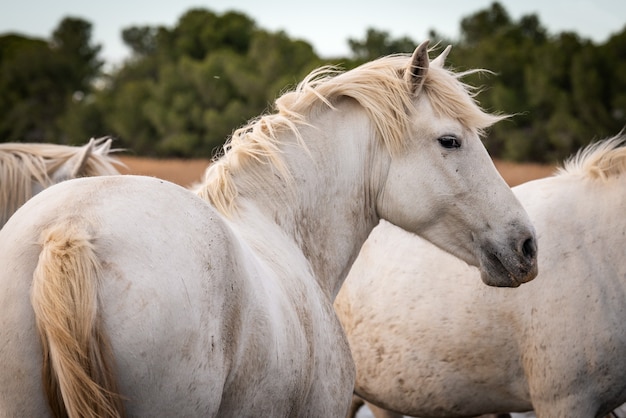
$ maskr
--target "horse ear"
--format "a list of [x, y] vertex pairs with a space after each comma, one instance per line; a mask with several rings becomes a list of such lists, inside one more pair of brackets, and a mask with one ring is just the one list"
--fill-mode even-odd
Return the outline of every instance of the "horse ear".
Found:
[[56, 183], [78, 177], [83, 170], [89, 158], [94, 151], [95, 144], [95, 140], [93, 137], [78, 153], [69, 159], [58, 169], [54, 173], [51, 177], [53, 182]]
[[83, 170], [92, 153], [94, 152], [94, 148], [96, 144], [96, 140], [93, 138], [91, 138], [88, 144], [84, 146], [82, 151], [70, 160], [70, 163], [73, 163], [73, 167], [71, 171], [71, 178], [77, 178]]
[[105, 156], [109, 154], [111, 147], [112, 142], [112, 138], [110, 137], [105, 137], [95, 140], [96, 144], [95, 148], [93, 151], [94, 154], [99, 154], [97, 155]]
[[413, 95], [417, 95], [422, 86], [429, 67], [428, 46], [429, 42], [427, 39], [417, 47], [412, 56], [408, 66], [405, 71], [404, 78], [408, 86], [410, 91]]
[[452, 46], [448, 45], [440, 55], [431, 62], [432, 67], [436, 67], [443, 68], [444, 66], [445, 61], [450, 51]]

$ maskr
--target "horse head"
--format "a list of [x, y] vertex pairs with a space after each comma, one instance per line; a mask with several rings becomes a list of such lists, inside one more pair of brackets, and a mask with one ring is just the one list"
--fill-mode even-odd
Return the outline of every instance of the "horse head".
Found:
[[379, 215], [406, 230], [418, 234], [467, 262], [480, 268], [483, 280], [487, 285], [504, 286], [517, 286], [534, 278], [537, 273], [537, 249], [534, 229], [525, 212], [497, 171], [480, 138], [483, 130], [504, 117], [485, 113], [481, 110], [456, 75], [443, 68], [443, 63], [449, 47], [430, 65], [426, 41], [416, 49], [403, 75], [415, 109], [409, 110], [411, 121], [408, 134], [410, 138], [391, 159], [383, 190], [379, 195], [378, 206]]

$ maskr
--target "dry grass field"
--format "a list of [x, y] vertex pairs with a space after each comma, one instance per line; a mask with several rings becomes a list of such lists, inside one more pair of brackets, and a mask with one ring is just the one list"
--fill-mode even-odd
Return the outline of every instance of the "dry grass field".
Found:
[[[127, 167], [121, 170], [125, 174], [136, 174], [152, 176], [170, 181], [186, 187], [200, 180], [205, 169], [209, 163], [209, 159], [194, 159], [190, 160], [182, 159], [155, 159], [131, 156], [121, 156], [120, 159]], [[504, 178], [510, 186], [515, 186], [527, 181], [548, 176], [554, 172], [555, 168], [554, 166], [535, 164], [519, 164], [501, 161], [495, 161], [496, 166]]]

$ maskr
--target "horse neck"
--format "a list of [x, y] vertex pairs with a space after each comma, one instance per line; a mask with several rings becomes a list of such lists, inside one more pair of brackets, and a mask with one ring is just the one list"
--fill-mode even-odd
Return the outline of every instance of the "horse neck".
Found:
[[[312, 123], [313, 127], [305, 127], [302, 131], [308, 150], [303, 149], [294, 138], [283, 143], [282, 150], [293, 179], [292, 186], [286, 186], [284, 179], [269, 171], [264, 178], [263, 192], [256, 191], [244, 194], [256, 196], [253, 205], [263, 214], [264, 222], [272, 224], [279, 228], [291, 245], [295, 245], [304, 256], [320, 286], [329, 298], [333, 300], [366, 238], [378, 221], [374, 205], [381, 175], [384, 165], [379, 156], [383, 155], [381, 146], [373, 137], [374, 130], [370, 127], [368, 119], [359, 111], [357, 121], [353, 120], [354, 110], [350, 114], [351, 124], [346, 125], [342, 118], [346, 119], [346, 108], [340, 108], [336, 111], [321, 113]], [[242, 223], [247, 223], [251, 215], [247, 214]]]

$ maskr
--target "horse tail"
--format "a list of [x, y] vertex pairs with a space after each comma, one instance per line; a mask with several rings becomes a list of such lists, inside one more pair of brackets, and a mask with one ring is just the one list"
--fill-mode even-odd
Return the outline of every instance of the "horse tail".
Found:
[[69, 222], [46, 229], [42, 234], [42, 250], [34, 273], [31, 298], [43, 353], [43, 383], [49, 406], [56, 417], [124, 417], [123, 400], [118, 394], [113, 367], [112, 351], [98, 311], [98, 291], [100, 264], [88, 232]]

